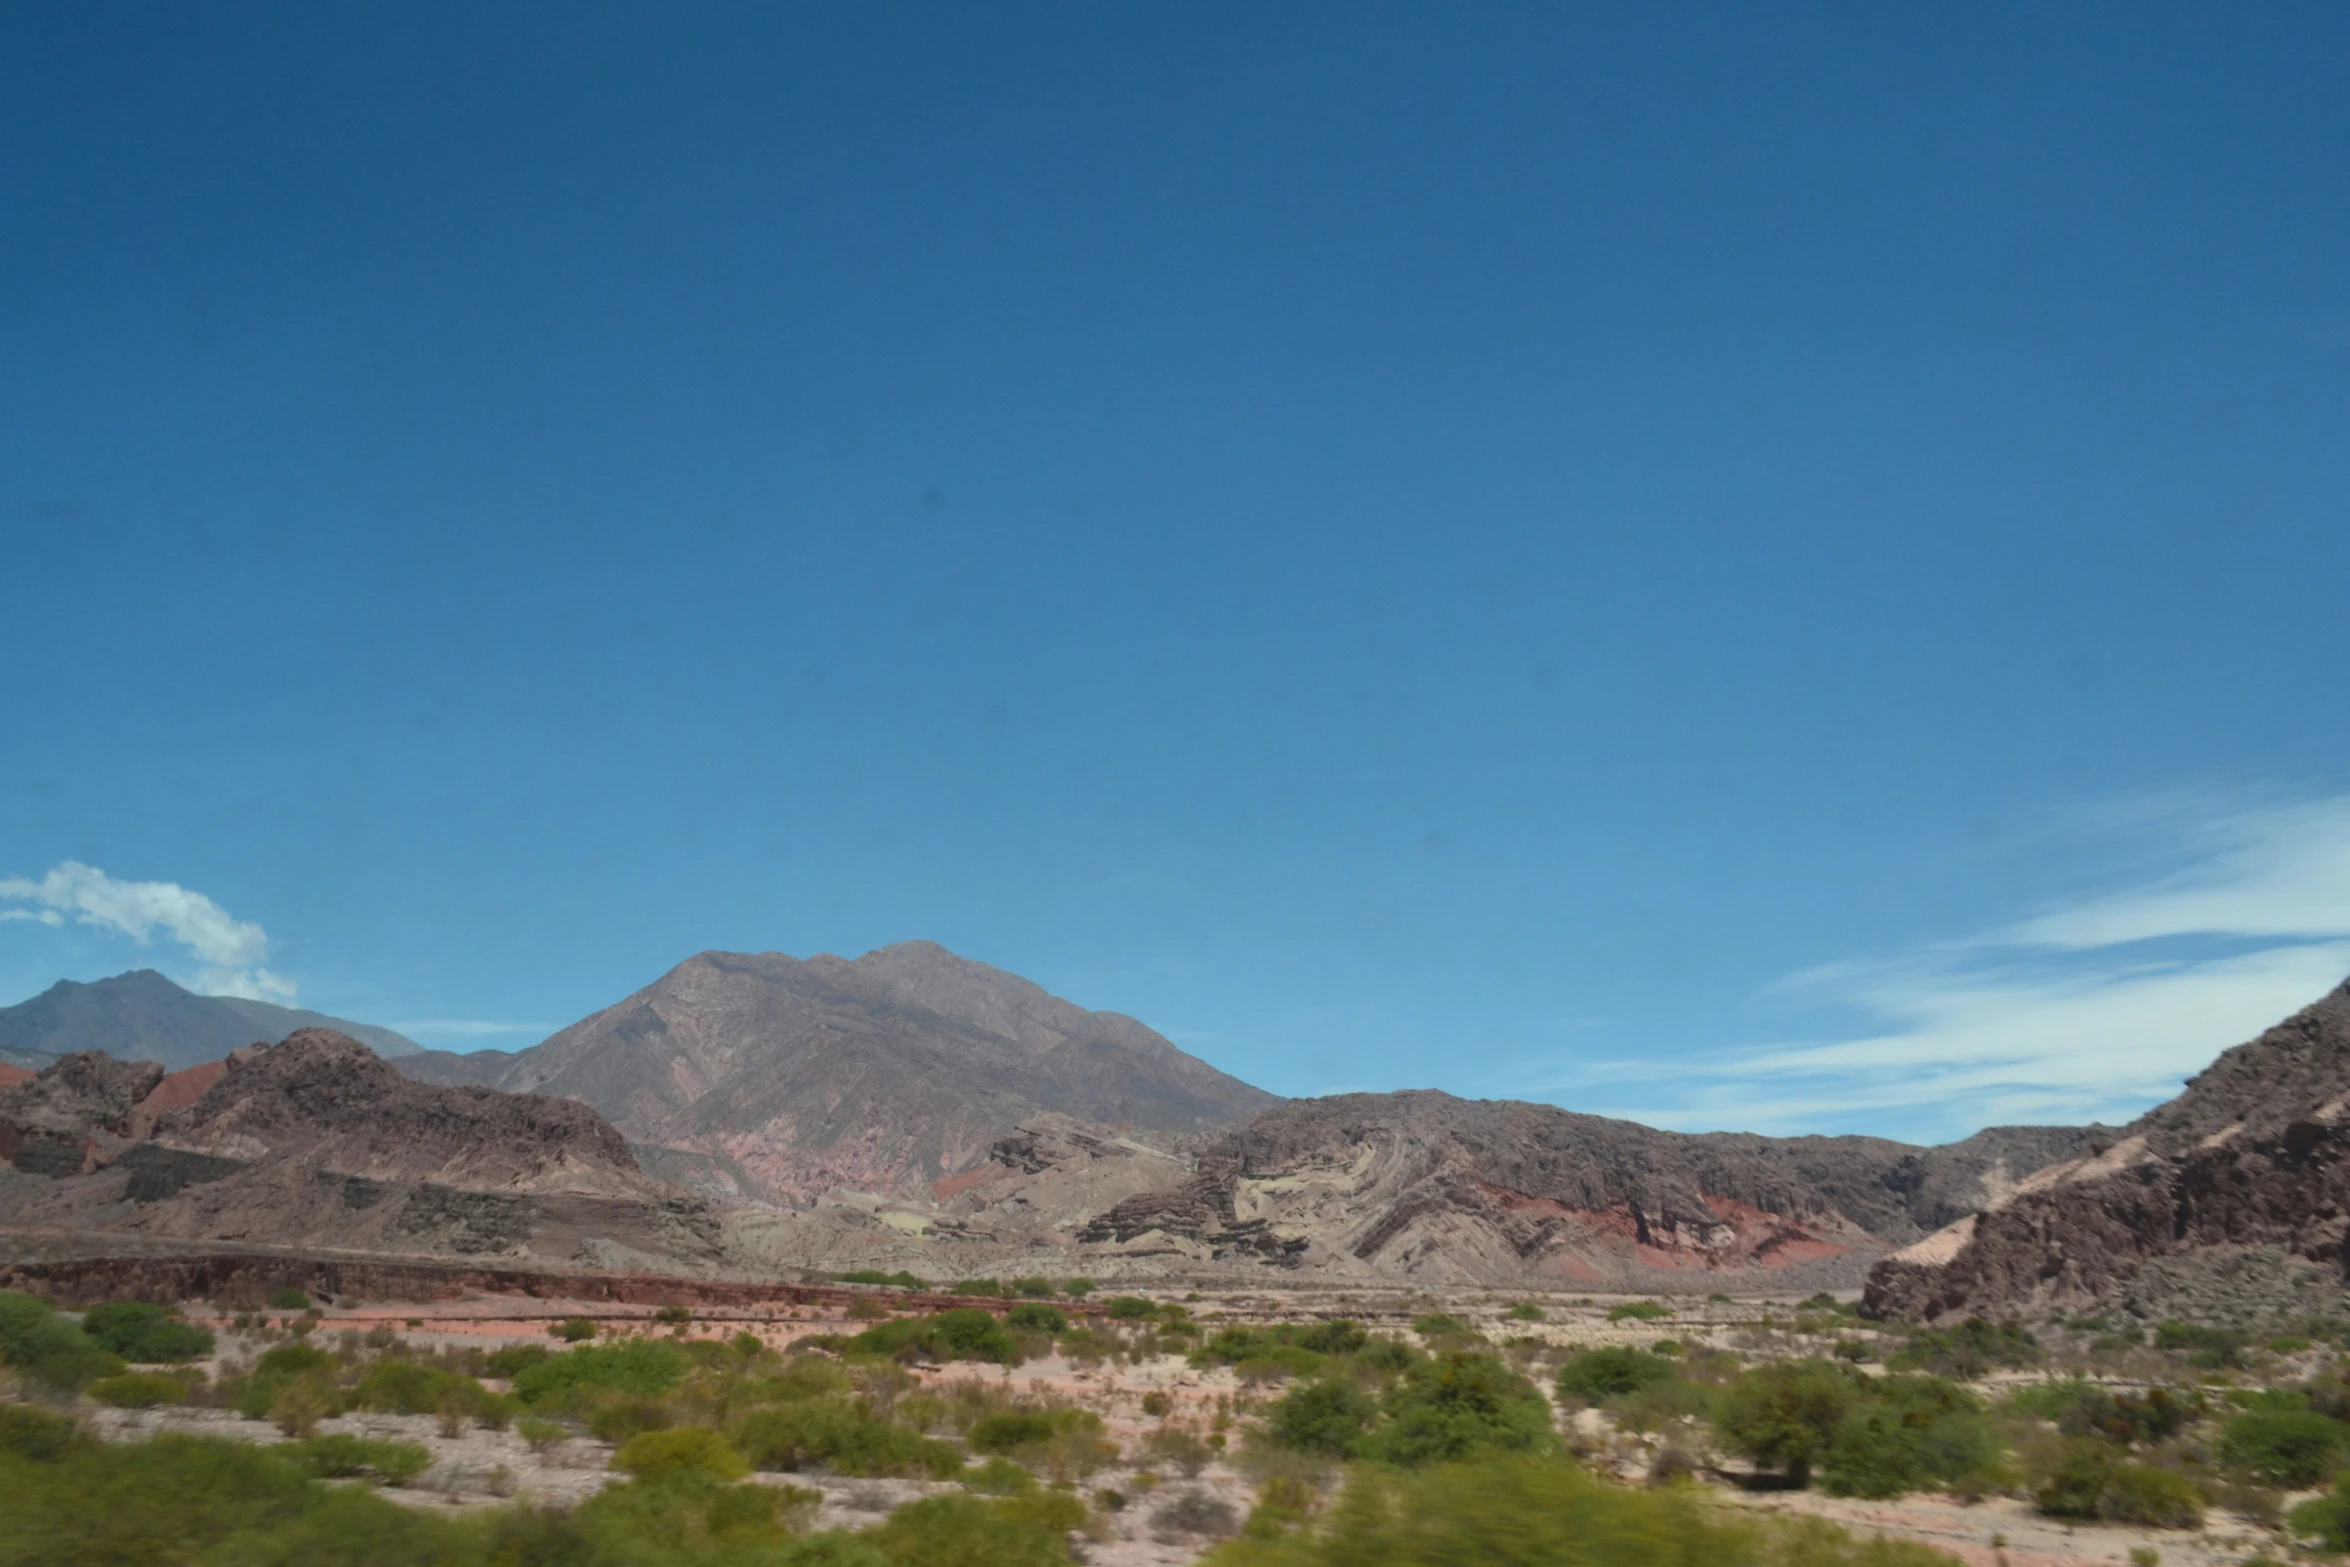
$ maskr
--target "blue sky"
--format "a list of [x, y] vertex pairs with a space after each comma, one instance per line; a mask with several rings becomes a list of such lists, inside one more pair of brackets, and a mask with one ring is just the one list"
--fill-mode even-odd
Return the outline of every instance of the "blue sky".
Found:
[[1687, 7], [600, 7], [20, 7], [0, 59], [0, 636], [0, 1001], [142, 963], [463, 1044], [525, 1044], [708, 948], [848, 953], [920, 936], [1148, 1021], [1223, 1068], [1285, 1093], [1432, 1085], [1700, 1126], [1954, 1136], [1990, 1121], [2129, 1116], [2211, 1055], [2350, 973], [2350, 642], [2340, 631], [2350, 560], [2350, 15], [2337, 6]]

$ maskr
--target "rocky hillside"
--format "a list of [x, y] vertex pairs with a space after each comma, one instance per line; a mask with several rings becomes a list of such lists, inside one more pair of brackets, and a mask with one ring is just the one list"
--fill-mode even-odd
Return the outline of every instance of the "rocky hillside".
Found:
[[146, 1236], [404, 1253], [488, 1254], [562, 1261], [691, 1264], [716, 1257], [716, 1226], [703, 1203], [644, 1175], [616, 1130], [584, 1104], [480, 1089], [448, 1089], [406, 1080], [359, 1042], [329, 1030], [309, 1029], [272, 1048], [247, 1046], [220, 1063], [178, 1074], [85, 1052], [0, 1092], [0, 1145], [11, 1171], [0, 1183], [0, 1226], [124, 1232]]
[[1622, 1286], [1697, 1272], [1751, 1275], [1793, 1269], [1806, 1279], [1855, 1279], [1864, 1263], [1977, 1206], [2048, 1161], [2081, 1151], [2093, 1133], [2071, 1128], [1999, 1128], [1943, 1148], [1920, 1148], [1878, 1139], [1674, 1133], [1524, 1102], [1463, 1100], [1429, 1091], [1289, 1101], [1202, 1145], [1187, 1181], [1120, 1201], [1084, 1228], [1084, 1241], [1118, 1251], [1460, 1281], [1540, 1280]]
[[2188, 1313], [2201, 1317], [2342, 1314], [2346, 1236], [2350, 1226], [2350, 982], [2308, 1008], [2220, 1057], [2177, 1098], [2097, 1141], [2081, 1156], [2051, 1167], [1877, 1267], [1869, 1280], [1865, 1307], [1876, 1314], [1917, 1318], [2105, 1305], [2151, 1317]]
[[747, 1200], [799, 1204], [840, 1189], [927, 1197], [936, 1183], [985, 1165], [990, 1148], [1028, 1117], [1053, 1112], [1096, 1125], [1181, 1133], [1221, 1128], [1277, 1101], [1186, 1054], [1133, 1018], [1082, 1009], [1025, 980], [921, 942], [885, 947], [856, 959], [703, 952], [644, 989], [521, 1053], [423, 1054], [398, 1063], [412, 1077], [578, 1099], [605, 1114], [635, 1143], [664, 1149], [678, 1171], [717, 1170]]
[[121, 1061], [154, 1061], [174, 1070], [221, 1059], [239, 1047], [256, 1042], [275, 1043], [304, 1027], [326, 1027], [357, 1038], [384, 1057], [414, 1052], [419, 1046], [391, 1030], [257, 1001], [192, 994], [154, 970], [138, 970], [91, 983], [62, 981], [27, 1001], [0, 1010], [0, 1060], [41, 1068], [57, 1057], [99, 1051]]

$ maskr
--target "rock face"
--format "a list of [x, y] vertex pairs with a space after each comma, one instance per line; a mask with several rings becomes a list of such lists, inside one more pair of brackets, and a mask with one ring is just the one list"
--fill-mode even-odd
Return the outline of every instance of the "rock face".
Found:
[[160, 1066], [82, 1054], [0, 1093], [0, 1136], [18, 1178], [0, 1184], [0, 1224], [404, 1253], [490, 1254], [568, 1261], [688, 1264], [717, 1257], [717, 1227], [705, 1204], [644, 1175], [618, 1132], [585, 1104], [484, 1090], [442, 1088], [406, 1080], [359, 1042], [332, 1031], [308, 1028], [274, 1048], [248, 1047], [207, 1068], [167, 1076]]
[[1095, 1124], [1180, 1133], [1218, 1129], [1277, 1101], [1188, 1055], [1139, 1022], [1119, 1014], [1087, 1011], [1018, 978], [918, 941], [880, 949], [850, 962], [827, 954], [801, 961], [779, 954], [701, 953], [628, 998], [515, 1055], [425, 1053], [398, 1063], [410, 1076], [578, 1099], [604, 1113], [636, 1143], [661, 1148], [681, 1177], [731, 1185], [737, 1199], [791, 1206], [840, 1190], [930, 1196], [934, 1184], [987, 1164], [989, 1147], [1041, 1112]]
[[1864, 1309], [1885, 1316], [1937, 1319], [1961, 1314], [2116, 1304], [2158, 1317], [2184, 1308], [2204, 1316], [2342, 1310], [2346, 1228], [2350, 1228], [2350, 983], [2303, 1011], [2222, 1055], [2177, 1098], [2097, 1142], [2081, 1157], [2050, 1166], [1970, 1216], [1879, 1264], [1870, 1276]]
[[153, 970], [138, 970], [88, 984], [62, 981], [33, 999], [0, 1010], [0, 1058], [15, 1057], [21, 1065], [46, 1066], [49, 1058], [99, 1051], [121, 1061], [158, 1061], [170, 1070], [223, 1059], [230, 1051], [256, 1041], [275, 1043], [303, 1027], [327, 1027], [360, 1039], [383, 1056], [413, 1052], [419, 1047], [394, 1031], [256, 1001], [195, 995]]
[[1515, 1101], [1465, 1101], [1435, 1091], [1290, 1101], [1203, 1145], [1186, 1182], [1121, 1201], [1083, 1229], [1083, 1240], [1127, 1252], [1470, 1282], [1542, 1281], [1626, 1285], [1705, 1273], [1787, 1272], [1793, 1278], [1849, 1282], [1866, 1262], [1971, 1208], [2045, 1162], [2081, 1150], [2093, 1134], [2070, 1128], [1997, 1128], [1962, 1143], [1929, 1150], [1867, 1137], [1777, 1139], [1744, 1134], [1687, 1135]]

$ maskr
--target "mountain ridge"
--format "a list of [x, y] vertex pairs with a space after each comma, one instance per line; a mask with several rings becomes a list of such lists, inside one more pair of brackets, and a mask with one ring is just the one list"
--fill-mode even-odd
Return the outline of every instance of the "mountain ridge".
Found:
[[390, 1029], [246, 998], [203, 996], [185, 989], [153, 969], [140, 969], [92, 982], [61, 981], [26, 1001], [0, 1009], [0, 1057], [35, 1069], [67, 1055], [99, 1050], [119, 1060], [154, 1060], [175, 1071], [224, 1058], [232, 1051], [257, 1041], [275, 1044], [304, 1027], [325, 1027], [359, 1040], [383, 1056], [419, 1052], [417, 1043]]

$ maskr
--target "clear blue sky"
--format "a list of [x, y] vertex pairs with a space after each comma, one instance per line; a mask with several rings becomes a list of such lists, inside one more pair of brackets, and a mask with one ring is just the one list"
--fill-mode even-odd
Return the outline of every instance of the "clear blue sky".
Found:
[[[1954, 1136], [1988, 1120], [2134, 1114], [2207, 1056], [2350, 970], [2350, 12], [2336, 4], [1909, 7], [596, 6], [13, 6], [0, 53], [0, 735], [0, 1001], [144, 963], [465, 1044], [526, 1044], [707, 947], [843, 953], [922, 936], [1153, 1024], [1217, 1064], [1283, 1093], [1431, 1085], [1701, 1125]], [[251, 935], [204, 936], [190, 896]]]

